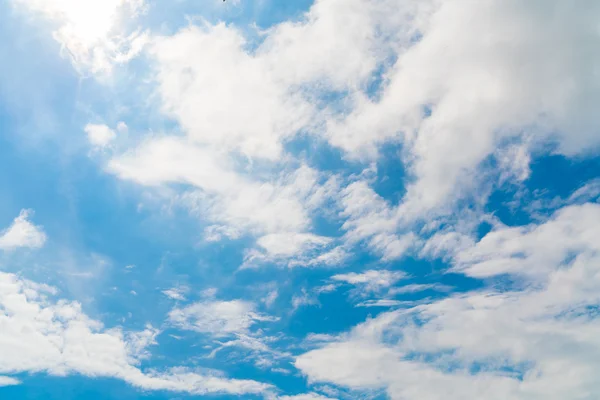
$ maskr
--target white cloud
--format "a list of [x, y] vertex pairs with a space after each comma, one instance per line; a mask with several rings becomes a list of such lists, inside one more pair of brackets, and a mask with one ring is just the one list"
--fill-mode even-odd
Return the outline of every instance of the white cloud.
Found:
[[[377, 300], [370, 300], [356, 304], [358, 305], [355, 306], [360, 307], [393, 307], [400, 306], [408, 303], [400, 301], [391, 299], [379, 299]], [[411, 304], [413, 303], [409, 303], [407, 304]]]
[[287, 233], [283, 234], [272, 234], [261, 237], [257, 240], [257, 244], [266, 251], [266, 252], [275, 257], [282, 256], [289, 256], [305, 252], [316, 247], [325, 246], [331, 242], [330, 238], [323, 237], [312, 234], [304, 233]]
[[102, 124], [87, 124], [84, 129], [87, 135], [88, 140], [93, 147], [100, 148], [104, 148], [110, 145], [116, 138], [116, 133], [111, 129], [107, 126]]
[[0, 376], [0, 387], [7, 386], [11, 386], [20, 385], [21, 383], [22, 382], [17, 379], [13, 378], [4, 376]]
[[279, 296], [279, 292], [277, 289], [273, 289], [275, 290], [270, 291], [262, 300], [266, 307], [271, 307], [275, 301], [276, 301]]
[[[157, 138], [148, 140], [132, 152], [114, 157], [107, 169], [121, 178], [147, 185], [182, 183], [193, 185], [198, 191], [184, 196], [191, 204], [218, 225], [229, 229], [207, 232], [208, 240], [217, 240], [225, 233], [251, 231], [259, 236], [278, 234], [291, 238], [310, 237], [311, 215], [323, 200], [337, 193], [337, 182], [304, 167], [292, 171], [284, 167], [282, 173], [275, 176], [256, 171], [262, 179], [250, 179], [254, 163], [273, 162], [275, 170], [281, 169], [278, 164], [294, 158], [284, 153], [284, 144], [300, 132], [323, 133], [330, 110], [323, 112], [319, 97], [335, 91], [356, 90], [367, 85], [372, 73], [393, 55], [393, 50], [400, 39], [397, 23], [411, 18], [416, 11], [413, 6], [401, 7], [391, 0], [376, 5], [369, 0], [317, 1], [300, 22], [278, 24], [264, 33], [265, 40], [251, 52], [242, 33], [232, 26], [221, 24], [188, 27], [171, 36], [155, 37], [149, 53], [156, 62], [158, 90], [163, 112], [177, 121], [185, 134], [183, 138]], [[409, 246], [409, 238], [397, 238], [392, 235], [374, 238], [374, 246], [392, 258], [399, 258]], [[271, 241], [265, 259], [272, 259], [271, 249], [282, 256], [293, 257], [306, 248], [297, 241], [281, 239], [275, 247]], [[308, 258], [301, 262], [313, 265], [331, 265], [342, 260], [348, 253], [337, 251]], [[236, 167], [244, 164], [240, 157], [248, 158], [245, 172]], [[297, 58], [311, 61], [298, 63]]]
[[294, 311], [301, 307], [306, 306], [313, 306], [320, 305], [318, 298], [318, 293], [315, 294], [310, 292], [303, 288], [300, 295], [294, 295], [292, 298], [292, 306]]
[[332, 276], [331, 279], [337, 281], [359, 286], [364, 290], [371, 291], [378, 291], [384, 288], [388, 288], [407, 275], [400, 271], [376, 270], [369, 270], [362, 273], [354, 273], [340, 274]]
[[208, 212], [211, 219], [233, 226], [236, 230], [243, 229], [261, 232], [296, 232], [301, 231], [311, 225], [307, 210], [317, 206], [321, 200], [322, 194], [319, 173], [306, 167], [302, 167], [289, 174], [282, 174], [274, 182], [254, 181], [236, 172], [223, 154], [190, 144], [180, 139], [166, 137], [148, 141], [134, 151], [112, 160], [108, 166], [108, 170], [123, 179], [133, 180], [141, 184], [152, 186], [173, 183], [185, 183], [199, 189], [184, 198], [191, 208]]
[[211, 225], [206, 227], [204, 231], [204, 240], [208, 242], [216, 242], [220, 241], [225, 237], [231, 239], [235, 239], [239, 238], [241, 234], [239, 230], [234, 227], [230, 226], [220, 225]]
[[315, 393], [305, 393], [307, 394], [303, 394], [288, 396], [279, 396], [278, 399], [281, 400], [333, 400], [332, 398], [328, 397]]
[[[559, 152], [568, 156], [590, 153], [600, 144], [596, 130], [598, 115], [592, 107], [600, 82], [592, 68], [598, 61], [598, 55], [590, 50], [599, 39], [593, 27], [600, 8], [573, 3], [566, 6], [559, 1], [530, 4], [514, 1], [489, 1], [476, 3], [446, 2], [422, 2], [425, 11], [408, 23], [407, 31], [419, 32], [420, 39], [407, 43], [399, 52], [395, 66], [389, 70], [383, 91], [377, 100], [362, 100], [343, 120], [332, 125], [332, 142], [357, 155], [387, 139], [403, 139], [405, 147], [404, 159], [416, 181], [408, 187], [403, 213], [418, 215], [462, 197], [477, 186], [477, 166], [507, 141], [525, 142], [535, 146], [557, 140]], [[527, 176], [529, 156], [523, 146], [513, 153], [513, 175], [520, 180]], [[499, 157], [502, 164], [505, 153]]]
[[439, 231], [426, 240], [420, 251], [420, 256], [427, 258], [444, 258], [451, 256], [464, 249], [472, 247], [474, 244], [474, 240], [469, 236], [456, 232], [451, 231], [449, 232]]
[[259, 57], [253, 57], [244, 50], [245, 38], [233, 28], [221, 24], [204, 28], [190, 27], [171, 37], [157, 38], [151, 51], [159, 64], [159, 91], [163, 100], [163, 108], [166, 113], [177, 118], [192, 142], [237, 151], [249, 157], [276, 159], [281, 156], [283, 138], [292, 136], [301, 128], [310, 122], [311, 106], [299, 96], [288, 90], [287, 86], [279, 84], [271, 71], [267, 61]]
[[215, 299], [198, 302], [184, 308], [174, 308], [169, 314], [169, 322], [178, 328], [197, 332], [204, 335], [211, 340], [211, 344], [204, 347], [211, 350], [204, 357], [209, 358], [214, 358], [224, 349], [230, 349], [235, 355], [232, 360], [253, 361], [256, 366], [262, 369], [271, 367], [284, 358], [288, 363], [292, 356], [285, 351], [274, 348], [271, 344], [281, 339], [277, 336], [269, 336], [263, 331], [261, 323], [277, 321], [279, 318], [263, 314], [256, 311], [257, 305], [251, 302], [239, 300], [221, 301]]
[[492, 231], [473, 247], [461, 251], [456, 257], [456, 269], [468, 275], [476, 277], [485, 277], [497, 275], [504, 273], [534, 276], [545, 276], [558, 265], [570, 262], [572, 257], [583, 249], [600, 251], [600, 243], [596, 238], [600, 233], [598, 225], [600, 218], [600, 205], [590, 203], [581, 205], [565, 207], [556, 212], [552, 218], [544, 224], [510, 228], [500, 228]]
[[43, 227], [32, 224], [29, 220], [33, 213], [31, 210], [22, 210], [17, 218], [15, 218], [11, 226], [0, 233], [0, 249], [5, 250], [12, 250], [23, 247], [30, 248], [39, 248], [43, 246], [46, 241], [46, 235], [43, 231]]
[[546, 222], [539, 225], [520, 228], [498, 227], [471, 248], [464, 249], [455, 256], [456, 267], [465, 274], [490, 277], [513, 273], [515, 280], [524, 273], [528, 278], [505, 291], [491, 287], [478, 292], [457, 295], [434, 302], [421, 304], [408, 309], [384, 313], [357, 326], [350, 332], [298, 357], [295, 365], [314, 382], [328, 382], [356, 389], [385, 388], [392, 399], [427, 398], [551, 399], [584, 398], [600, 390], [595, 372], [600, 366], [598, 331], [600, 323], [595, 310], [600, 306], [600, 261], [597, 241], [600, 218], [598, 203], [563, 208]]
[[[0, 331], [0, 374], [5, 375], [28, 373], [46, 373], [57, 377], [76, 373], [91, 377], [108, 377], [121, 379], [136, 387], [148, 390], [168, 390], [193, 394], [224, 393], [239, 395], [246, 393], [265, 393], [271, 386], [254, 381], [229, 379], [218, 376], [204, 375], [187, 370], [177, 368], [161, 372], [144, 373], [138, 366], [141, 361], [150, 357], [147, 348], [154, 343], [158, 330], [150, 327], [140, 332], [125, 332], [118, 328], [105, 329], [100, 322], [91, 319], [84, 314], [79, 304], [65, 300], [52, 300], [48, 297], [56, 293], [55, 289], [22, 279], [12, 274], [0, 273], [0, 325], [4, 327]], [[3, 378], [4, 383], [12, 383]]]
[[452, 287], [436, 283], [432, 284], [410, 284], [390, 289], [389, 294], [392, 295], [410, 293], [415, 293], [427, 290], [433, 290], [443, 292], [450, 292], [452, 289]]
[[162, 291], [163, 294], [170, 298], [174, 300], [181, 301], [185, 301], [186, 299], [185, 295], [186, 295], [189, 290], [190, 289], [184, 286], [178, 286], [180, 287], [176, 287], [165, 290]]
[[122, 121], [119, 121], [117, 125], [117, 131], [122, 134], [127, 134], [129, 129], [126, 123]]
[[239, 333], [246, 333], [253, 324], [260, 322], [269, 321], [273, 321], [273, 318], [256, 312], [256, 305], [250, 302], [239, 300], [233, 300], [229, 301], [208, 301], [195, 303], [184, 308], [175, 308], [169, 314], [169, 318], [170, 322], [182, 328], [203, 333], [208, 333], [217, 336], [224, 336]]
[[397, 207], [393, 207], [373, 190], [366, 181], [361, 180], [352, 183], [342, 190], [339, 201], [342, 208], [341, 215], [346, 218], [342, 228], [347, 231], [345, 238], [349, 243], [355, 243], [364, 240], [372, 250], [381, 255], [384, 260], [393, 260], [401, 258], [413, 247], [416, 241], [415, 235], [411, 232], [400, 234], [401, 220]]

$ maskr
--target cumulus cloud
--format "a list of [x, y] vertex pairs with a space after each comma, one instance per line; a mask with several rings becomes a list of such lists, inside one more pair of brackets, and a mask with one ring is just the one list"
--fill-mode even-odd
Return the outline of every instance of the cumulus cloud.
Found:
[[[529, 148], [556, 141], [560, 153], [570, 156], [585, 153], [599, 144], [594, 134], [595, 114], [586, 104], [598, 83], [588, 66], [596, 59], [586, 46], [577, 46], [583, 40], [597, 40], [589, 18], [595, 11], [572, 5], [562, 8], [559, 2], [526, 6], [516, 2], [494, 1], [467, 5], [449, 2], [374, 2], [362, 0], [341, 3], [317, 0], [301, 22], [284, 22], [267, 31], [265, 40], [251, 52], [242, 32], [223, 24], [187, 27], [174, 35], [155, 38], [151, 52], [159, 67], [157, 79], [165, 113], [178, 119], [189, 141], [200, 146], [259, 159], [279, 160], [283, 155], [283, 143], [303, 130], [322, 136], [352, 156], [376, 155], [378, 146], [389, 140], [404, 141], [403, 159], [413, 180], [401, 207], [386, 219], [378, 207], [373, 212], [389, 228], [369, 234], [374, 247], [391, 258], [398, 258], [410, 245], [410, 237], [395, 237], [393, 225], [399, 215], [410, 220], [474, 191], [478, 182], [477, 168], [488, 156], [495, 156], [504, 169], [498, 179], [524, 180], [529, 174]], [[332, 91], [340, 91], [347, 107], [339, 115], [313, 100]], [[381, 67], [386, 72], [379, 95], [371, 100], [366, 84]], [[564, 24], [557, 22], [555, 11], [565, 11]], [[473, 29], [486, 33], [472, 36]], [[465, 21], [478, 21], [475, 27]], [[537, 27], [531, 30], [529, 20]]]
[[392, 399], [446, 397], [450, 399], [479, 398], [550, 399], [583, 398], [599, 390], [595, 372], [599, 366], [597, 331], [600, 325], [595, 310], [600, 305], [598, 271], [600, 260], [596, 240], [600, 218], [598, 204], [583, 204], [559, 210], [551, 219], [540, 225], [516, 228], [503, 227], [491, 232], [478, 243], [453, 257], [459, 272], [474, 276], [527, 275], [530, 283], [504, 291], [490, 287], [482, 291], [452, 296], [436, 302], [424, 303], [408, 309], [385, 313], [358, 326], [339, 339], [299, 356], [295, 364], [313, 381], [328, 382], [352, 388], [385, 388]]
[[180, 139], [166, 137], [158, 139], [152, 139], [133, 151], [116, 158], [109, 163], [108, 170], [123, 179], [129, 179], [145, 185], [154, 186], [177, 183], [183, 183], [191, 186], [191, 190], [181, 200], [192, 210], [220, 224], [207, 230], [209, 240], [219, 239], [223, 236], [236, 237], [243, 231], [264, 235], [258, 243], [268, 257], [292, 255], [330, 240], [305, 232], [311, 225], [310, 211], [314, 210], [327, 199], [334, 181], [306, 166], [280, 174], [270, 181], [254, 179], [237, 172], [225, 154], [190, 144]]
[[[4, 327], [0, 332], [0, 351], [3, 355], [0, 361], [0, 374], [45, 373], [56, 376], [79, 374], [92, 377], [108, 377], [121, 379], [138, 388], [149, 390], [166, 390], [201, 395], [211, 393], [226, 393], [236, 395], [248, 393], [263, 393], [271, 389], [269, 385], [250, 380], [227, 379], [221, 376], [202, 375], [190, 370], [176, 368], [161, 372], [144, 372], [138, 367], [141, 361], [151, 356], [146, 349], [154, 343], [159, 330], [150, 327], [140, 332], [127, 332], [117, 328], [107, 329], [101, 323], [90, 318], [84, 313], [78, 303], [62, 299], [53, 301], [56, 289], [22, 279], [12, 274], [0, 273], [0, 324]], [[4, 377], [0, 381], [9, 384], [19, 382]]]
[[34, 213], [30, 210], [22, 210], [19, 215], [8, 228], [0, 232], [0, 249], [5, 250], [12, 250], [23, 247], [28, 248], [39, 248], [43, 246], [47, 238], [41, 226], [37, 226], [31, 223], [29, 219]]
[[[592, 71], [598, 56], [582, 43], [596, 43], [599, 39], [593, 27], [598, 8], [572, 4], [565, 6], [559, 1], [524, 3], [516, 1], [489, 1], [476, 3], [427, 2], [427, 11], [411, 22], [412, 30], [418, 32], [419, 38], [405, 47], [388, 73], [388, 79], [378, 99], [363, 101], [335, 127], [333, 141], [352, 153], [385, 139], [402, 138], [407, 148], [405, 161], [416, 181], [408, 187], [403, 213], [418, 215], [460, 197], [477, 185], [476, 167], [507, 141], [519, 141], [533, 145], [555, 141], [559, 152], [568, 156], [586, 153], [600, 144], [594, 127], [597, 123], [597, 115], [588, 104], [598, 91], [599, 80]], [[527, 176], [528, 150], [521, 146], [513, 155], [514, 176], [521, 179]]]

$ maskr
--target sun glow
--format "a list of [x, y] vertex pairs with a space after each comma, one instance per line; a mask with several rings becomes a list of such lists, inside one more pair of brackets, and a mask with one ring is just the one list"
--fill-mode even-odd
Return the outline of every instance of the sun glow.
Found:
[[140, 35], [133, 34], [125, 35], [124, 20], [136, 15], [143, 5], [143, 0], [16, 0], [16, 2], [26, 6], [31, 10], [40, 13], [59, 25], [53, 33], [54, 37], [71, 57], [77, 68], [86, 67], [95, 72], [109, 70], [114, 63], [127, 58], [130, 49], [125, 50], [125, 58], [123, 52], [123, 46], [131, 45], [137, 48], [140, 44]]

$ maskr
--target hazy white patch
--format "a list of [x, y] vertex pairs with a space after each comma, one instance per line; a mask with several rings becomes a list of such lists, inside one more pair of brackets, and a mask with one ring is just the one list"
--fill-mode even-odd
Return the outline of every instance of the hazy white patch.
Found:
[[376, 300], [370, 300], [356, 304], [358, 305], [355, 306], [360, 307], [394, 307], [403, 305], [408, 304], [412, 304], [414, 303], [409, 303], [396, 300], [388, 299], [380, 299]]
[[162, 291], [163, 294], [173, 300], [181, 301], [185, 301], [186, 299], [186, 295], [189, 291], [189, 288], [185, 286], [180, 286], [165, 290]]
[[406, 276], [406, 274], [400, 271], [376, 270], [370, 270], [363, 273], [354, 273], [340, 274], [332, 276], [331, 279], [337, 281], [360, 286], [369, 291], [375, 291], [392, 286], [395, 283]]
[[238, 300], [232, 300], [230, 301], [207, 301], [195, 303], [184, 308], [175, 308], [169, 314], [169, 319], [173, 324], [182, 328], [199, 332], [212, 334], [218, 336], [247, 332], [250, 327], [258, 322], [265, 322], [277, 320], [275, 318], [256, 312], [254, 303]]
[[103, 124], [87, 124], [84, 129], [87, 135], [89, 143], [94, 147], [99, 148], [106, 148], [115, 140], [117, 136], [114, 130]]
[[271, 307], [273, 304], [277, 299], [279, 295], [279, 291], [276, 289], [271, 291], [262, 299], [262, 301], [267, 307]]

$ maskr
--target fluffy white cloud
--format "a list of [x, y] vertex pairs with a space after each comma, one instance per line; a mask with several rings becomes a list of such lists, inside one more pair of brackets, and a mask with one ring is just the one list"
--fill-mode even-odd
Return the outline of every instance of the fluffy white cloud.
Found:
[[107, 126], [102, 124], [87, 124], [84, 129], [87, 135], [89, 143], [94, 147], [101, 148], [107, 147], [110, 143], [116, 139], [116, 135], [115, 131], [111, 129]]
[[463, 250], [457, 255], [455, 269], [474, 277], [486, 277], [504, 274], [545, 276], [558, 265], [570, 262], [572, 258], [584, 249], [591, 251], [600, 251], [600, 242], [596, 239], [599, 233], [598, 222], [600, 218], [600, 205], [592, 203], [566, 207], [555, 213], [551, 220], [541, 225], [533, 225], [524, 227], [502, 228], [492, 231], [473, 247]]
[[13, 386], [21, 384], [21, 383], [22, 382], [17, 379], [9, 377], [1, 376], [0, 377], [0, 387], [7, 386]]
[[277, 82], [266, 60], [259, 57], [253, 57], [244, 50], [245, 38], [233, 28], [221, 24], [207, 28], [190, 27], [171, 37], [158, 38], [151, 51], [159, 63], [159, 90], [162, 97], [164, 111], [178, 119], [190, 140], [196, 143], [237, 151], [247, 156], [274, 159], [281, 157], [283, 138], [292, 136], [302, 127], [310, 122], [311, 106], [299, 96], [288, 90], [287, 86]]
[[28, 210], [22, 210], [17, 218], [16, 217], [10, 227], [0, 232], [0, 249], [5, 250], [12, 250], [23, 247], [30, 248], [39, 248], [43, 246], [46, 241], [46, 235], [41, 226], [37, 226], [31, 223], [29, 219], [32, 215], [32, 211]]
[[[600, 223], [599, 204], [583, 204], [559, 210], [551, 219], [539, 225], [520, 228], [499, 227], [470, 248], [463, 249], [453, 258], [458, 270], [470, 275], [491, 277], [511, 274], [516, 280], [514, 287], [504, 291], [491, 287], [482, 291], [453, 296], [436, 302], [421, 304], [410, 309], [385, 313], [354, 328], [351, 332], [297, 358], [295, 365], [313, 381], [329, 382], [356, 389], [385, 388], [392, 399], [419, 398], [440, 398], [541, 399], [587, 398], [600, 390], [595, 372], [600, 366], [599, 320], [596, 311], [600, 303], [600, 261], [597, 240]], [[528, 276], [526, 281], [517, 280], [522, 274]]]
[[517, 141], [527, 145], [515, 152], [499, 154], [500, 164], [508, 156], [517, 162], [510, 163], [518, 180], [528, 175], [528, 156], [526, 148], [553, 141], [558, 142], [558, 152], [570, 156], [593, 151], [600, 143], [596, 130], [598, 115], [591, 106], [597, 96], [600, 81], [593, 71], [599, 56], [591, 50], [600, 40], [594, 28], [600, 7], [572, 3], [565, 5], [559, 1], [524, 3], [516, 1], [456, 2], [422, 2], [425, 11], [410, 22], [408, 30], [419, 32], [419, 39], [409, 43], [399, 53], [395, 66], [388, 71], [386, 83], [378, 99], [357, 102], [357, 107], [342, 121], [334, 125], [332, 141], [352, 153], [361, 153], [364, 149], [388, 139], [402, 138], [406, 148], [404, 159], [416, 180], [409, 186], [403, 210], [407, 214], [419, 214], [463, 196], [476, 185], [476, 167], [507, 141]]
[[[149, 51], [156, 64], [156, 81], [163, 112], [177, 121], [185, 134], [183, 138], [152, 138], [133, 151], [114, 158], [107, 169], [121, 178], [147, 185], [186, 183], [194, 186], [200, 191], [184, 196], [220, 227], [219, 232], [237, 233], [250, 229], [259, 236], [259, 251], [265, 260], [294, 256], [315, 244], [315, 240], [298, 240], [310, 238], [311, 213], [327, 197], [337, 193], [337, 181], [324, 178], [303, 166], [294, 171], [284, 167], [281, 174], [267, 174], [253, 168], [255, 162], [287, 163], [291, 157], [283, 149], [287, 141], [302, 132], [324, 134], [330, 112], [320, 99], [334, 92], [359, 91], [368, 85], [373, 73], [394, 56], [395, 48], [411, 34], [397, 29], [399, 22], [413, 19], [418, 8], [412, 4], [399, 7], [396, 1], [375, 2], [368, 0], [322, 0], [316, 2], [300, 22], [278, 24], [264, 33], [264, 40], [252, 51], [241, 31], [232, 26], [221, 24], [188, 27], [171, 36], [155, 37]], [[410, 238], [398, 238], [391, 234], [373, 238], [373, 245], [391, 258], [399, 258], [410, 244]], [[341, 249], [303, 258], [302, 265], [331, 265], [344, 259], [348, 253]], [[208, 231], [207, 239], [215, 240], [223, 236]], [[249, 159], [244, 172], [238, 167], [244, 164], [242, 157]], [[276, 241], [268, 234], [278, 234], [282, 238]], [[255, 171], [260, 179], [248, 178]], [[298, 58], [309, 62], [297, 62]]]
[[[0, 273], [0, 351], [2, 355], [0, 362], [0, 374], [4, 375], [41, 372], [57, 376], [63, 376], [76, 373], [92, 377], [109, 377], [121, 379], [136, 387], [149, 390], [168, 390], [193, 394], [226, 393], [237, 395], [248, 393], [263, 393], [271, 389], [269, 385], [249, 380], [237, 380], [197, 373], [179, 368], [161, 372], [156, 371], [145, 373], [138, 368], [139, 363], [150, 356], [146, 348], [154, 343], [158, 331], [152, 327], [140, 332], [125, 332], [118, 328], [106, 329], [101, 323], [86, 316], [78, 303], [62, 300], [55, 301], [51, 299], [56, 293], [56, 289], [22, 279], [12, 274]], [[0, 383], [18, 383], [8, 378], [1, 378]]]
[[311, 225], [310, 211], [314, 210], [329, 197], [336, 184], [335, 179], [327, 177], [310, 168], [303, 166], [290, 172], [284, 171], [271, 180], [258, 180], [237, 172], [227, 154], [190, 144], [185, 140], [166, 137], [147, 141], [135, 150], [112, 160], [107, 169], [123, 179], [129, 179], [145, 185], [155, 186], [174, 183], [183, 183], [191, 186], [191, 191], [182, 196], [181, 201], [194, 212], [220, 224], [207, 230], [208, 239], [215, 240], [224, 236], [237, 237], [244, 231], [262, 235], [258, 243], [267, 258], [289, 256], [311, 249], [316, 245], [329, 243], [329, 239], [306, 233]]
[[398, 208], [391, 205], [375, 192], [366, 181], [360, 180], [350, 184], [342, 190], [338, 199], [341, 209], [341, 216], [346, 218], [342, 227], [346, 232], [345, 239], [350, 243], [365, 241], [371, 249], [382, 256], [386, 260], [394, 260], [402, 257], [415, 245], [416, 239], [415, 235], [411, 232], [399, 233], [402, 227]]

